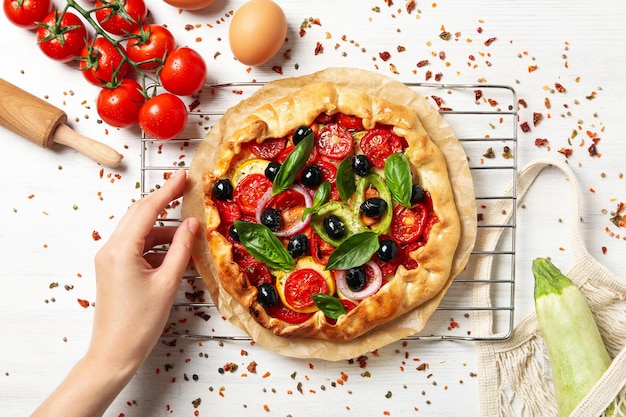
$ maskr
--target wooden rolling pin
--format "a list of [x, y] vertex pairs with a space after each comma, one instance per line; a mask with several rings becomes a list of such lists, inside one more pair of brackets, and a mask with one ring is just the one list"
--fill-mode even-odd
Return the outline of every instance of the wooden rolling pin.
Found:
[[113, 168], [118, 167], [121, 161], [121, 155], [112, 148], [102, 143], [79, 134], [73, 130], [66, 124], [67, 116], [62, 110], [39, 98], [19, 88], [0, 78], [0, 124], [17, 134], [45, 148], [50, 148], [55, 142], [72, 148], [105, 166]]

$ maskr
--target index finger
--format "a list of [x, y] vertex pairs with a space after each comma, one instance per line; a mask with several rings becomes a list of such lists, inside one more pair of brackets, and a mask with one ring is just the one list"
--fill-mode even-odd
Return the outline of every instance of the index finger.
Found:
[[182, 196], [186, 178], [185, 171], [181, 169], [168, 179], [163, 186], [137, 201], [131, 206], [129, 210], [120, 221], [112, 236], [113, 237], [122, 232], [128, 240], [132, 241], [133, 238], [145, 238], [153, 227], [158, 217], [167, 205], [172, 201]]

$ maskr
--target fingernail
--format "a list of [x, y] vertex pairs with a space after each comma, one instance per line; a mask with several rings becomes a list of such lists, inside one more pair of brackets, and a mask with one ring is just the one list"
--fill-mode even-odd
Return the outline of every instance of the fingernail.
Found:
[[198, 219], [194, 218], [195, 217], [190, 217], [187, 224], [188, 228], [189, 231], [193, 233], [191, 234], [196, 234], [197, 231], [199, 227], [199, 223]]

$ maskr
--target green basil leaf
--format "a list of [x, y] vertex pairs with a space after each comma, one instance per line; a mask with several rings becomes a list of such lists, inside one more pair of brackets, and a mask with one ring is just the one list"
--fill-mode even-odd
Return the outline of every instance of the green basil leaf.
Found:
[[241, 243], [252, 256], [259, 261], [265, 263], [269, 268], [289, 271], [295, 269], [295, 261], [280, 241], [269, 228], [263, 225], [249, 222], [239, 221], [235, 221], [234, 225], [240, 238]]
[[318, 188], [315, 193], [312, 207], [308, 207], [303, 211], [302, 220], [303, 222], [308, 214], [312, 214], [317, 212], [322, 205], [325, 204], [329, 197], [330, 196], [331, 188], [329, 181], [325, 180]]
[[386, 183], [393, 197], [401, 204], [406, 207], [411, 207], [411, 201], [412, 179], [409, 161], [403, 153], [394, 153], [389, 156], [385, 164], [384, 171]]
[[378, 234], [371, 231], [366, 231], [354, 234], [343, 241], [335, 249], [329, 258], [325, 270], [338, 269], [346, 270], [350, 268], [363, 265], [370, 260], [372, 256], [379, 248]]
[[336, 177], [336, 183], [340, 197], [342, 201], [346, 201], [355, 193], [356, 189], [356, 184], [353, 172], [351, 166], [350, 157], [347, 157], [342, 161], [338, 167]]
[[272, 195], [277, 195], [291, 186], [300, 170], [304, 167], [313, 149], [314, 143], [314, 138], [313, 133], [308, 135], [297, 144], [282, 164], [274, 180], [272, 188]]
[[342, 315], [348, 314], [344, 305], [336, 298], [332, 296], [322, 293], [318, 293], [311, 296], [312, 299], [317, 307], [328, 317], [332, 319], [336, 319]]

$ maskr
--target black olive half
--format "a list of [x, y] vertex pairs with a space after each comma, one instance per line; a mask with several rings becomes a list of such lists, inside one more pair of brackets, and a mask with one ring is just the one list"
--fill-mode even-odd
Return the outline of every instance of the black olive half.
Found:
[[385, 213], [388, 207], [387, 202], [383, 199], [379, 197], [374, 197], [366, 200], [360, 205], [360, 209], [363, 214], [368, 217], [372, 218], [376, 218], [380, 216]]
[[268, 208], [263, 210], [260, 217], [261, 223], [270, 229], [271, 231], [275, 232], [279, 230], [282, 224], [282, 220], [279, 211], [273, 208]]
[[266, 307], [270, 307], [274, 305], [278, 302], [278, 296], [276, 291], [273, 285], [269, 283], [261, 283], [258, 288], [257, 301], [262, 305]]
[[231, 199], [233, 192], [233, 187], [232, 182], [228, 179], [219, 179], [213, 186], [213, 194], [216, 199], [221, 201]]
[[337, 216], [332, 214], [324, 217], [323, 222], [326, 233], [333, 239], [338, 239], [344, 236], [345, 232], [345, 225], [343, 221]]

